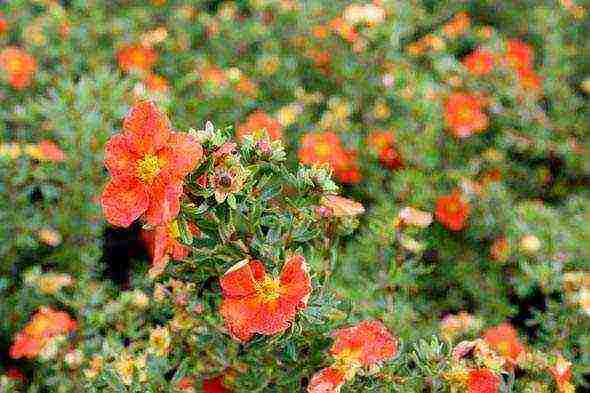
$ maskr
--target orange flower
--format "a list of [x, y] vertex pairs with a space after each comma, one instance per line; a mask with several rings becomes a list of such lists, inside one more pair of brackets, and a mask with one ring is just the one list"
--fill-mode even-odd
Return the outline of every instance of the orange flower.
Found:
[[231, 393], [232, 391], [226, 388], [223, 384], [223, 376], [219, 376], [217, 377], [203, 380], [202, 388], [204, 393]]
[[347, 183], [358, 183], [362, 179], [356, 161], [356, 154], [350, 150], [346, 150], [342, 147], [339, 137], [334, 133], [329, 131], [322, 133], [311, 133], [304, 135], [301, 141], [301, 145], [298, 153], [299, 159], [304, 165], [329, 164], [334, 171], [335, 176], [340, 182]]
[[373, 152], [373, 153], [378, 155], [379, 161], [383, 166], [391, 170], [393, 170], [403, 167], [403, 162], [401, 156], [394, 146], [394, 137], [392, 133], [381, 131], [375, 131], [369, 134], [368, 140], [370, 148]]
[[485, 332], [483, 337], [490, 347], [496, 351], [509, 362], [513, 365], [517, 363], [518, 356], [525, 351], [523, 344], [519, 340], [517, 331], [508, 323], [503, 323], [495, 327], [490, 328]]
[[398, 341], [387, 329], [380, 321], [364, 321], [359, 324], [348, 328], [339, 329], [331, 335], [336, 339], [330, 350], [333, 357], [340, 361], [351, 361], [360, 363], [361, 366], [368, 367], [379, 363], [385, 360], [393, 358], [397, 353], [397, 347]]
[[469, 14], [465, 12], [461, 12], [456, 15], [447, 23], [442, 27], [443, 34], [449, 38], [454, 38], [464, 33], [470, 27], [471, 23]]
[[105, 148], [105, 164], [112, 177], [101, 197], [101, 202], [106, 219], [113, 225], [127, 227], [144, 213], [148, 224], [155, 226], [172, 220], [179, 212], [184, 177], [196, 167], [202, 156], [202, 148], [195, 138], [185, 133], [171, 132], [168, 119], [152, 102], [144, 101], [133, 107], [126, 117], [123, 124], [123, 133], [111, 137]]
[[245, 260], [237, 264], [227, 271], [220, 281], [223, 295], [223, 300], [220, 312], [232, 337], [243, 342], [247, 341], [256, 333], [267, 335], [272, 335], [286, 330], [290, 325], [298, 311], [305, 308], [311, 292], [311, 283], [304, 257], [296, 254], [288, 260], [283, 267], [280, 277], [276, 278], [267, 274], [262, 263], [256, 260]]
[[507, 42], [506, 46], [506, 50], [504, 58], [504, 61], [507, 66], [515, 70], [527, 69], [531, 69], [533, 67], [534, 57], [534, 52], [532, 47], [517, 39], [512, 39]]
[[397, 354], [398, 341], [386, 328], [380, 321], [364, 321], [352, 327], [336, 330], [332, 335], [335, 339], [330, 351], [336, 362], [332, 367], [323, 369], [313, 376], [308, 387], [308, 393], [338, 393], [345, 381], [353, 379], [359, 367], [370, 367], [392, 358]]
[[148, 90], [155, 92], [161, 92], [163, 93], [169, 91], [169, 85], [167, 79], [161, 76], [155, 74], [149, 73], [144, 80], [144, 83]]
[[310, 381], [308, 387], [308, 393], [339, 393], [346, 380], [346, 375], [343, 371], [333, 367], [323, 369], [314, 375]]
[[473, 95], [462, 93], [453, 93], [448, 98], [445, 104], [445, 120], [451, 131], [454, 136], [461, 138], [467, 137], [475, 133], [481, 132], [487, 129], [488, 125], [488, 119], [486, 115], [482, 110], [483, 106], [482, 101]]
[[150, 277], [155, 277], [163, 272], [169, 260], [170, 255], [175, 260], [183, 260], [189, 255], [189, 248], [176, 240], [180, 237], [177, 221], [172, 221], [171, 223], [159, 225], [152, 230], [142, 230], [142, 237], [146, 244], [152, 258], [152, 266], [149, 271]]
[[348, 23], [342, 18], [334, 18], [329, 24], [331, 29], [345, 40], [352, 43], [358, 38], [358, 34], [355, 29], [354, 26]]
[[470, 207], [468, 203], [462, 199], [459, 193], [455, 192], [453, 194], [445, 196], [439, 197], [436, 204], [435, 216], [438, 221], [450, 230], [458, 231], [464, 228], [465, 222], [469, 215]]
[[467, 383], [468, 389], [467, 393], [495, 393], [499, 392], [500, 382], [500, 378], [494, 373], [488, 369], [479, 369], [475, 370], [471, 370], [469, 373]]
[[540, 94], [542, 90], [542, 79], [533, 69], [524, 68], [517, 70], [518, 81], [519, 80], [521, 88], [526, 92], [535, 96]]
[[18, 90], [21, 90], [27, 87], [31, 84], [32, 78], [37, 69], [37, 64], [35, 58], [30, 55], [20, 48], [14, 47], [7, 47], [0, 52], [0, 67], [7, 76], [8, 83], [14, 88]]
[[225, 72], [221, 68], [214, 66], [206, 66], [201, 70], [200, 75], [200, 79], [201, 83], [208, 84], [215, 88], [219, 88], [227, 86], [229, 82], [228, 78]]
[[7, 30], [8, 32], [8, 23], [4, 16], [4, 15], [1, 11], [0, 14], [0, 34], [5, 33]]
[[119, 49], [116, 55], [119, 66], [124, 72], [132, 72], [149, 73], [158, 58], [158, 55], [154, 49], [148, 46], [137, 44], [126, 44]]
[[48, 307], [40, 307], [38, 311], [33, 316], [31, 320], [22, 331], [16, 334], [13, 344], [10, 349], [10, 356], [15, 359], [23, 357], [33, 359], [39, 355], [47, 344], [54, 338], [58, 336], [65, 335], [76, 329], [76, 321], [71, 319], [67, 312], [55, 311]]
[[275, 119], [259, 109], [248, 116], [245, 123], [237, 125], [236, 135], [241, 141], [246, 136], [260, 131], [265, 130], [271, 140], [280, 140], [282, 137], [282, 125]]
[[477, 76], [487, 75], [493, 70], [495, 63], [495, 56], [490, 51], [480, 48], [478, 48], [473, 52], [466, 56], [463, 61], [463, 65], [467, 68], [470, 73]]
[[43, 140], [38, 144], [40, 155], [40, 159], [45, 160], [58, 162], [66, 160], [66, 156], [64, 152], [59, 148], [59, 146], [52, 141], [48, 140]]

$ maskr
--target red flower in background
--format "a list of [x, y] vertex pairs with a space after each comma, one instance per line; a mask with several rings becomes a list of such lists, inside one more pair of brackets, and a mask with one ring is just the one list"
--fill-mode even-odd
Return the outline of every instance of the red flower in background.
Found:
[[31, 84], [33, 76], [37, 69], [37, 64], [35, 58], [30, 55], [22, 49], [15, 47], [7, 47], [0, 52], [0, 67], [5, 74], [6, 74], [8, 83], [14, 88], [18, 90], [21, 90], [27, 87]]
[[346, 380], [346, 374], [345, 372], [334, 367], [324, 368], [313, 376], [309, 383], [308, 388], [308, 393], [339, 393]]
[[146, 244], [152, 260], [152, 266], [149, 271], [150, 277], [155, 277], [163, 272], [169, 260], [170, 256], [175, 260], [183, 260], [188, 256], [190, 249], [186, 246], [177, 241], [180, 235], [178, 225], [176, 221], [172, 221], [171, 223], [159, 225], [152, 230], [142, 230], [142, 237]]
[[187, 134], [172, 132], [167, 117], [158, 110], [153, 102], [142, 102], [134, 106], [125, 118], [123, 125], [123, 133], [111, 137], [105, 148], [105, 164], [112, 177], [101, 197], [101, 202], [106, 219], [113, 225], [126, 227], [144, 214], [148, 224], [156, 226], [176, 218], [180, 208], [180, 199], [183, 188], [183, 180], [198, 164], [202, 156], [202, 148], [195, 138]]
[[124, 72], [132, 72], [149, 73], [158, 58], [158, 54], [152, 47], [140, 44], [128, 44], [123, 46], [118, 50], [116, 55], [119, 66]]
[[242, 261], [227, 271], [220, 281], [223, 295], [223, 300], [220, 312], [232, 337], [240, 341], [247, 341], [256, 333], [267, 335], [271, 335], [282, 332], [288, 328], [298, 311], [305, 308], [311, 291], [311, 283], [304, 257], [297, 255], [290, 258], [283, 267], [280, 277], [276, 278], [267, 274], [262, 263], [256, 260]]
[[282, 125], [275, 119], [259, 109], [248, 116], [244, 123], [237, 125], [237, 130], [236, 134], [237, 138], [241, 140], [246, 136], [260, 131], [264, 129], [271, 140], [280, 140], [282, 137]]
[[219, 376], [217, 377], [203, 380], [202, 388], [204, 393], [232, 393], [232, 391], [226, 388], [223, 384], [223, 376]]
[[15, 359], [23, 357], [34, 359], [52, 339], [57, 336], [66, 335], [76, 329], [76, 321], [72, 319], [66, 312], [56, 311], [48, 307], [41, 307], [33, 316], [31, 320], [22, 331], [16, 334], [13, 344], [10, 349], [10, 356]]
[[479, 369], [477, 370], [471, 370], [469, 373], [467, 383], [468, 389], [467, 393], [498, 393], [500, 385], [500, 378], [494, 373], [488, 369]]
[[517, 39], [513, 39], [507, 41], [506, 47], [506, 51], [504, 57], [504, 61], [507, 66], [515, 70], [525, 69], [529, 69], [533, 67], [534, 59], [534, 52], [532, 47]]
[[454, 192], [453, 194], [445, 196], [439, 197], [436, 204], [435, 216], [438, 221], [450, 230], [458, 231], [464, 228], [465, 222], [469, 216], [470, 208], [468, 202], [464, 201], [458, 192]]
[[166, 78], [165, 77], [150, 73], [144, 78], [144, 83], [148, 90], [154, 92], [158, 92], [163, 93], [168, 91], [170, 87]]
[[376, 153], [382, 166], [391, 170], [395, 170], [403, 167], [403, 161], [401, 156], [395, 147], [394, 142], [394, 136], [392, 133], [383, 131], [375, 131], [368, 135], [368, 143], [373, 153]]
[[463, 64], [468, 70], [472, 74], [477, 76], [481, 76], [489, 74], [493, 69], [495, 65], [495, 58], [494, 54], [485, 49], [479, 48], [464, 58]]
[[473, 95], [462, 93], [453, 93], [448, 98], [445, 104], [445, 120], [451, 131], [457, 137], [462, 138], [470, 136], [475, 133], [481, 132], [487, 129], [488, 125], [488, 118], [483, 111], [483, 104], [481, 99]]
[[525, 351], [524, 345], [520, 342], [517, 331], [508, 323], [503, 323], [495, 327], [489, 328], [484, 334], [483, 338], [490, 347], [496, 351], [509, 362], [513, 365], [517, 363], [518, 356]]
[[43, 140], [38, 144], [40, 154], [42, 158], [49, 161], [53, 161], [58, 162], [66, 160], [66, 155], [59, 147], [55, 142], [48, 140]]
[[298, 152], [300, 162], [306, 165], [323, 164], [329, 164], [333, 170], [335, 176], [340, 182], [353, 184], [360, 182], [361, 177], [356, 160], [356, 155], [353, 151], [344, 149], [338, 136], [332, 132], [326, 132], [322, 133], [311, 133], [304, 135], [301, 141], [301, 146]]

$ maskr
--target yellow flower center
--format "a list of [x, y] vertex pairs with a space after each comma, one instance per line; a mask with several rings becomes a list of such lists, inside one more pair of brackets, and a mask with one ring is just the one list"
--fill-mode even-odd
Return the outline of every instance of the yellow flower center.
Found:
[[174, 220], [170, 223], [169, 228], [169, 235], [174, 239], [176, 239], [180, 237], [180, 232], [177, 220]]
[[278, 299], [280, 296], [280, 283], [279, 279], [270, 277], [271, 276], [265, 276], [264, 280], [256, 283], [256, 289], [258, 296], [266, 303]]
[[325, 143], [318, 143], [314, 148], [314, 150], [316, 154], [319, 158], [326, 158], [330, 156], [330, 154], [331, 146]]
[[362, 365], [359, 360], [361, 353], [360, 349], [352, 349], [346, 348], [336, 355], [335, 356], [336, 361], [334, 365], [335, 368], [344, 373], [346, 380], [351, 380]]
[[166, 163], [165, 160], [153, 155], [148, 154], [142, 159], [138, 161], [137, 166], [137, 177], [143, 182], [148, 184], [152, 183]]

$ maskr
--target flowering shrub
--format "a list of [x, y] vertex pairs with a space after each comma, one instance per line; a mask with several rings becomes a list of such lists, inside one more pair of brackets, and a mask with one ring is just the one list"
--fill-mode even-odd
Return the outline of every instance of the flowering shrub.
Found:
[[0, 246], [0, 391], [31, 391], [312, 392], [575, 392], [588, 388], [590, 293], [588, 239], [588, 98], [590, 83], [585, 66], [587, 6], [580, 1], [553, 2], [480, 0], [466, 2], [385, 0], [330, 2], [315, 0], [174, 2], [170, 0], [116, 1], [106, 7], [98, 1], [19, 0], [4, 3], [0, 12]]

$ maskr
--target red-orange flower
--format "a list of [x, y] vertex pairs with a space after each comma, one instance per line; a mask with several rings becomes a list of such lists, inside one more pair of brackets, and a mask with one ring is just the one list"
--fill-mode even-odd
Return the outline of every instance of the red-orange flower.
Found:
[[354, 184], [361, 180], [361, 175], [356, 160], [356, 155], [354, 151], [344, 149], [338, 136], [334, 133], [329, 131], [322, 133], [311, 133], [304, 135], [301, 141], [301, 145], [298, 153], [299, 159], [304, 165], [325, 164], [329, 164], [333, 170], [336, 178], [341, 182]]
[[359, 362], [361, 366], [367, 367], [395, 357], [397, 350], [398, 341], [387, 329], [380, 321], [364, 321], [359, 324], [351, 327], [337, 330], [331, 335], [336, 339], [330, 350], [333, 357], [338, 360], [343, 359]]
[[43, 140], [38, 144], [39, 149], [42, 159], [59, 162], [59, 161], [63, 161], [67, 158], [65, 154], [59, 147], [59, 146], [52, 141], [48, 140]]
[[126, 72], [132, 72], [149, 73], [158, 58], [158, 54], [152, 47], [140, 44], [126, 44], [119, 49], [116, 54], [119, 67]]
[[500, 385], [500, 379], [495, 373], [488, 369], [479, 369], [475, 370], [471, 370], [469, 373], [467, 383], [468, 393], [498, 393]]
[[271, 140], [280, 140], [282, 137], [282, 125], [275, 119], [259, 109], [248, 116], [245, 122], [237, 126], [236, 136], [241, 140], [246, 136], [260, 131], [265, 130]]
[[7, 47], [0, 52], [0, 67], [6, 75], [8, 83], [15, 89], [21, 90], [27, 87], [31, 84], [33, 76], [37, 69], [37, 64], [35, 58], [20, 48], [14, 47]]
[[0, 13], [0, 34], [5, 33], [7, 30], [8, 32], [8, 23], [3, 13], [1, 11]]
[[358, 34], [354, 26], [348, 23], [342, 18], [334, 18], [329, 24], [331, 29], [345, 40], [352, 43], [358, 38]]
[[455, 192], [450, 195], [439, 197], [436, 204], [435, 215], [436, 219], [447, 228], [454, 231], [458, 231], [464, 228], [467, 219], [470, 211], [470, 207], [467, 201], [464, 201], [459, 193]]
[[518, 356], [525, 351], [524, 345], [520, 342], [517, 331], [508, 323], [503, 323], [495, 327], [489, 328], [484, 334], [484, 339], [492, 349], [496, 350], [500, 355], [513, 365], [517, 363]]
[[219, 376], [217, 377], [203, 380], [202, 388], [204, 393], [232, 393], [232, 391], [226, 388], [223, 384], [223, 376]]
[[395, 357], [397, 353], [398, 341], [380, 321], [364, 321], [354, 326], [337, 330], [331, 335], [336, 339], [329, 351], [335, 360], [334, 366], [323, 369], [313, 376], [308, 387], [308, 393], [338, 393], [345, 381], [353, 379], [359, 367], [369, 367]]
[[453, 93], [448, 98], [445, 104], [445, 120], [451, 131], [456, 137], [463, 138], [486, 130], [488, 126], [488, 118], [483, 111], [483, 105], [482, 100], [473, 95], [462, 93]]
[[568, 388], [572, 385], [570, 383], [572, 375], [572, 363], [559, 354], [554, 365], [555, 366], [550, 367], [549, 370], [553, 377], [558, 388], [560, 393], [566, 393]]
[[391, 170], [397, 169], [403, 167], [403, 161], [401, 156], [394, 145], [394, 136], [392, 133], [383, 131], [375, 131], [368, 135], [368, 143], [373, 153], [378, 155], [379, 161], [383, 166]]
[[330, 368], [325, 368], [313, 375], [313, 376], [308, 385], [308, 393], [339, 393], [346, 380], [346, 373], [339, 369], [334, 367], [328, 367]]
[[101, 202], [106, 219], [113, 225], [126, 227], [144, 214], [148, 224], [155, 226], [169, 221], [176, 217], [179, 211], [184, 177], [194, 169], [202, 157], [202, 148], [195, 138], [185, 133], [172, 132], [167, 117], [157, 109], [154, 103], [146, 101], [135, 105], [125, 118], [123, 125], [123, 133], [111, 137], [105, 148], [105, 164], [112, 177], [101, 197]]
[[161, 76], [154, 74], [150, 73], [144, 78], [144, 83], [148, 90], [152, 92], [156, 92], [163, 93], [169, 91], [169, 85], [167, 79]]
[[307, 266], [303, 256], [297, 255], [290, 258], [283, 267], [280, 277], [276, 278], [267, 274], [263, 265], [260, 261], [254, 260], [249, 261], [245, 260], [232, 267], [220, 280], [223, 296], [223, 300], [220, 312], [232, 337], [240, 341], [247, 341], [256, 333], [267, 335], [277, 334], [287, 329], [290, 325], [298, 311], [305, 308], [311, 292], [311, 280], [307, 270]]
[[169, 260], [170, 256], [175, 260], [183, 260], [189, 255], [189, 248], [181, 243], [177, 240], [180, 235], [177, 222], [173, 220], [171, 223], [159, 225], [152, 230], [142, 230], [142, 237], [146, 244], [149, 252], [152, 258], [152, 266], [150, 269], [150, 276], [155, 277], [163, 272]]
[[39, 354], [50, 341], [57, 336], [65, 335], [76, 329], [76, 321], [72, 319], [66, 312], [56, 311], [48, 307], [41, 307], [33, 316], [31, 320], [22, 331], [16, 334], [13, 344], [10, 349], [10, 356], [15, 359], [23, 357], [33, 359], [39, 355]]
[[493, 69], [495, 64], [495, 55], [486, 49], [478, 48], [463, 59], [463, 64], [468, 70], [472, 74], [478, 76], [486, 75], [490, 73]]
[[533, 69], [524, 68], [517, 70], [517, 76], [521, 86], [524, 91], [534, 96], [539, 95], [542, 90], [542, 79]]
[[533, 67], [534, 57], [534, 52], [532, 47], [517, 39], [513, 39], [507, 41], [506, 48], [506, 53], [505, 51], [504, 61], [507, 66], [515, 70], [526, 69], [530, 69]]

